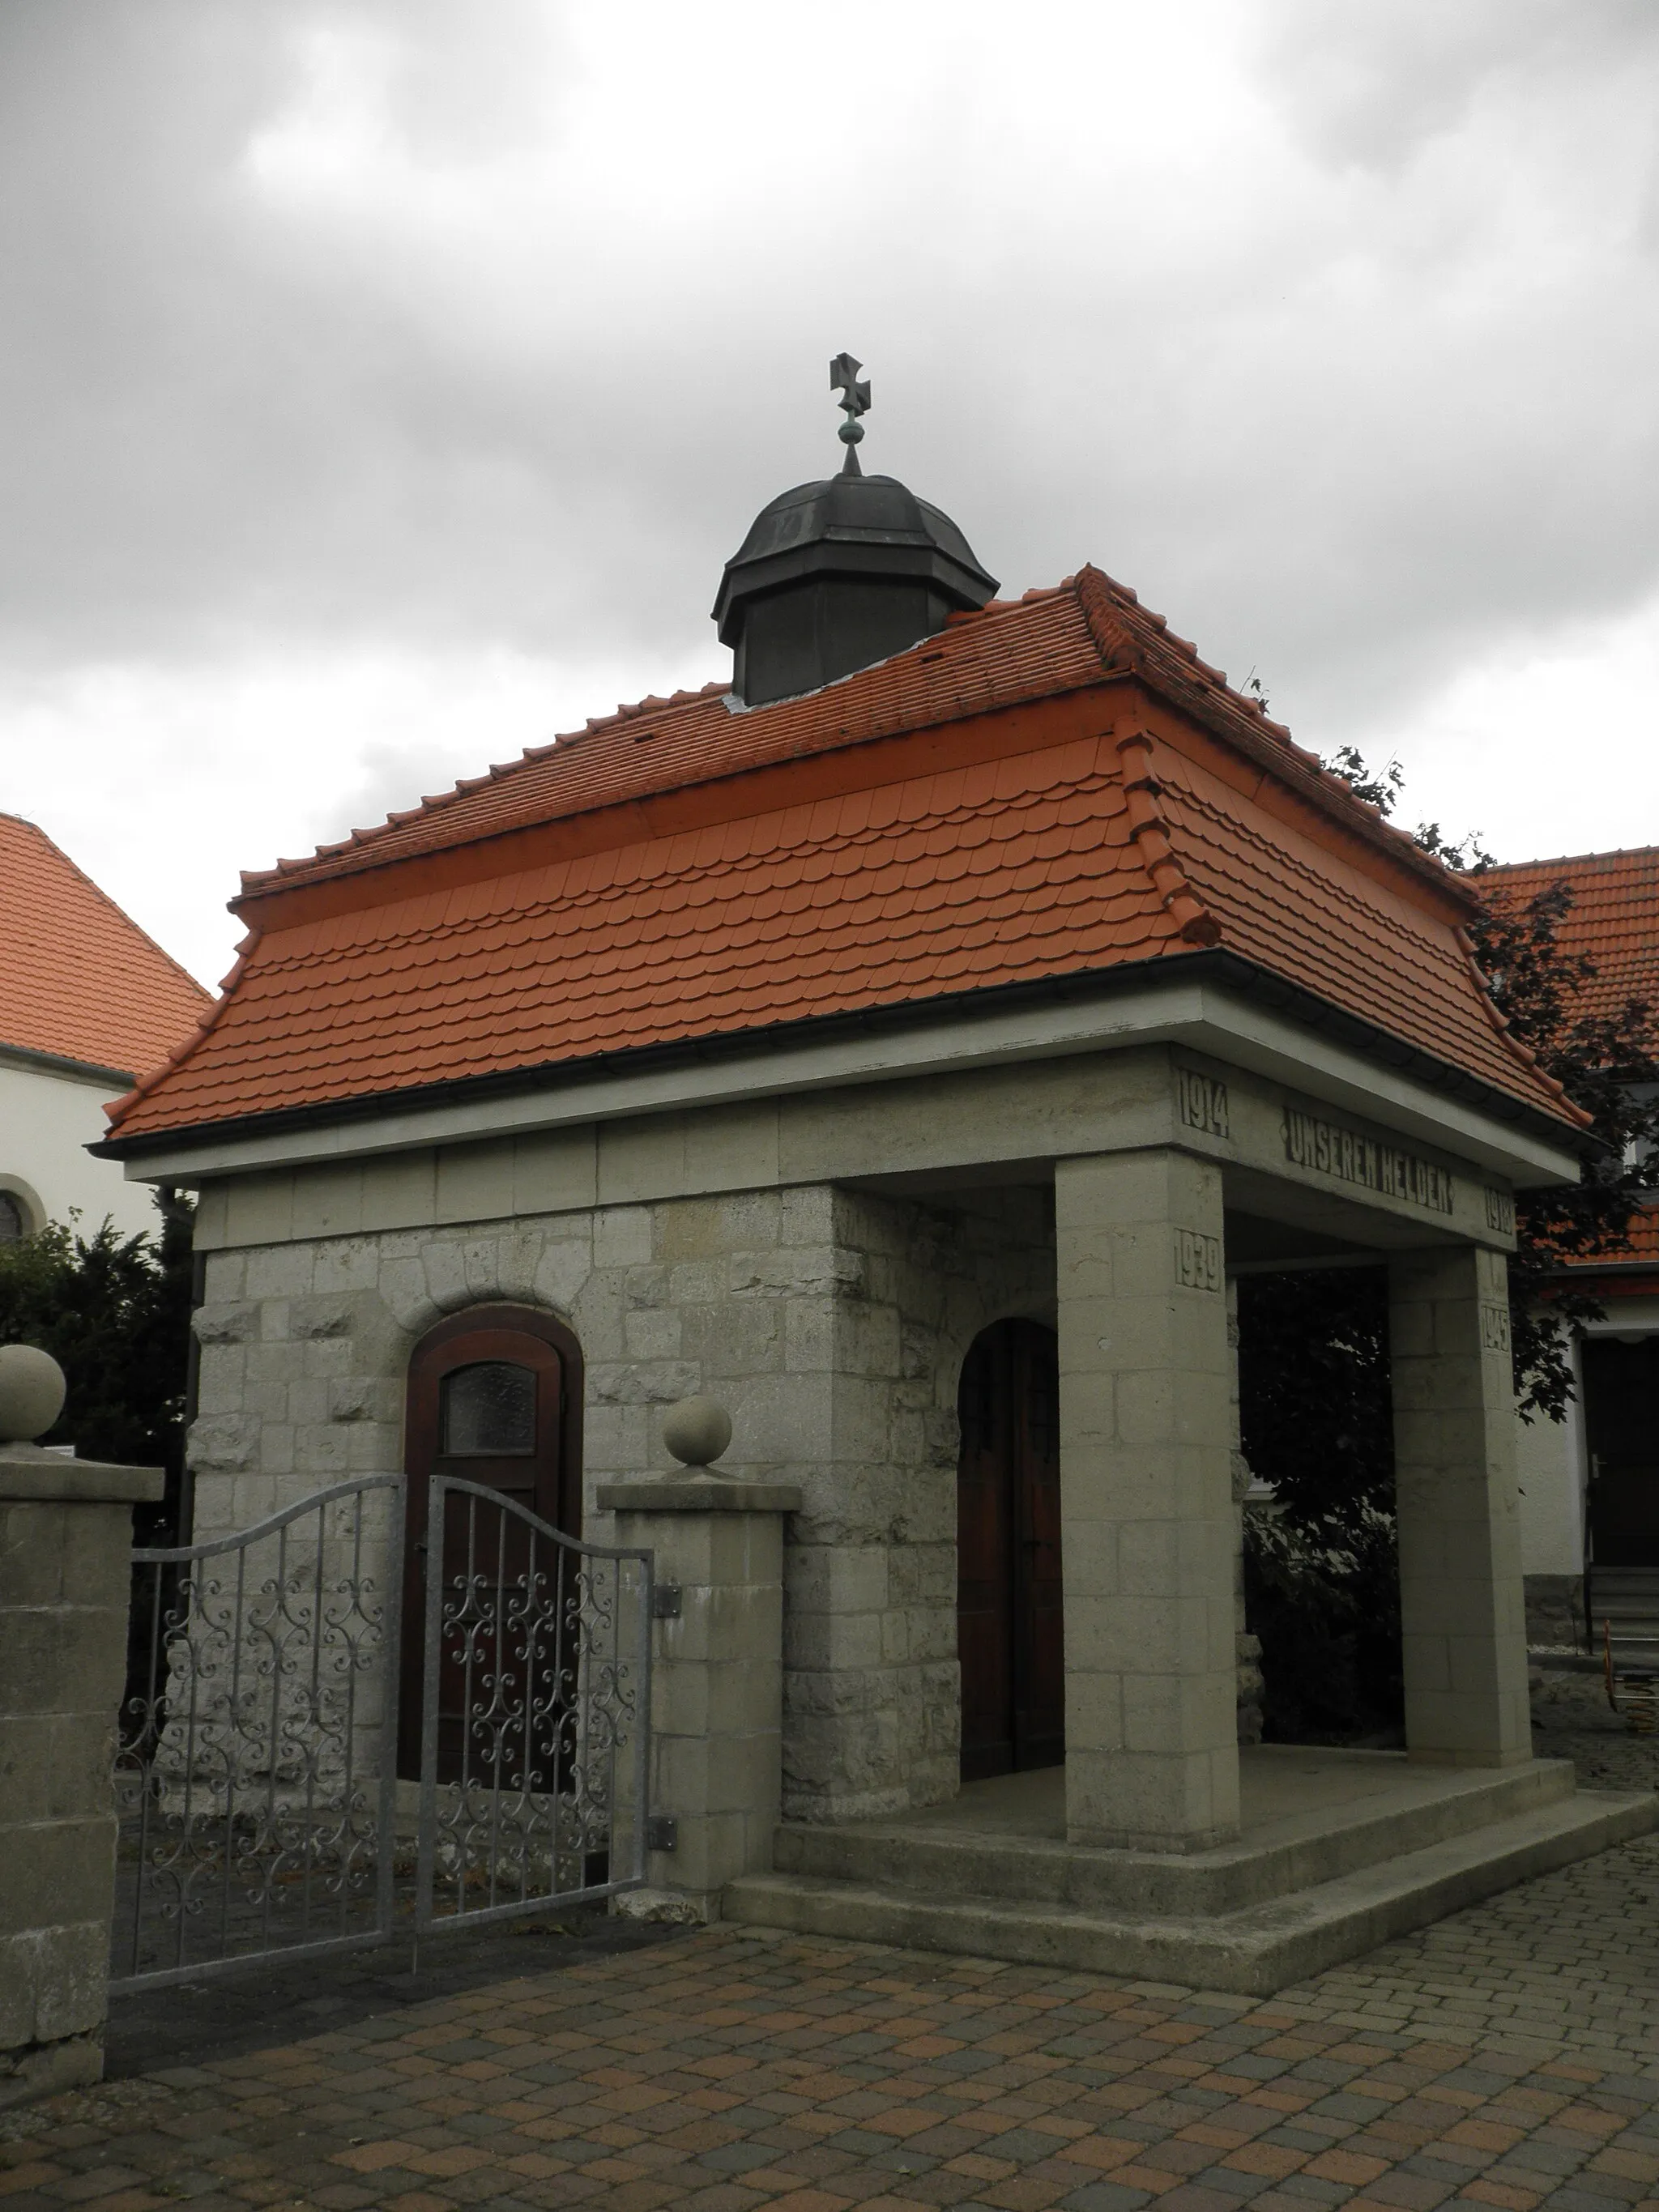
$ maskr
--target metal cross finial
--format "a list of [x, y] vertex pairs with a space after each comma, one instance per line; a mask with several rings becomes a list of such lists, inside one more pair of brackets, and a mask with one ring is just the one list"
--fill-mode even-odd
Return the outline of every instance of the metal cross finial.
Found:
[[842, 352], [831, 361], [830, 371], [830, 386], [842, 394], [838, 404], [844, 410], [847, 418], [837, 433], [848, 449], [842, 473], [854, 476], [862, 474], [855, 449], [865, 434], [858, 419], [871, 405], [871, 381], [859, 380], [858, 373], [862, 364], [848, 352]]

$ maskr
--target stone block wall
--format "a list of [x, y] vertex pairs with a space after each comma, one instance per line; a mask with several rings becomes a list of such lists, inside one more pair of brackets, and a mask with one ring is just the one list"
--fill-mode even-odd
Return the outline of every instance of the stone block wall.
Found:
[[959, 1705], [955, 1651], [956, 1391], [961, 1360], [977, 1330], [1007, 1313], [1053, 1318], [1052, 1205], [1041, 1190], [975, 1194], [949, 1208], [811, 1185], [337, 1235], [294, 1235], [207, 1255], [198, 1417], [191, 1438], [198, 1540], [245, 1526], [334, 1480], [401, 1466], [404, 1377], [412, 1346], [434, 1321], [465, 1306], [506, 1299], [556, 1312], [579, 1337], [585, 1360], [585, 1533], [605, 1541], [611, 1527], [594, 1503], [599, 1486], [669, 1469], [659, 1431], [665, 1406], [702, 1389], [731, 1407], [735, 1438], [720, 1471], [799, 1484], [804, 1509], [791, 1518], [786, 1568], [785, 1804], [793, 1816], [835, 1820], [940, 1799], [956, 1790]]
[[832, 1378], [823, 1445], [787, 1468], [804, 1493], [787, 1554], [784, 1807], [788, 1818], [838, 1820], [866, 1817], [953, 1797], [959, 1781], [960, 1690], [956, 1650], [957, 1395], [962, 1362], [975, 1335], [993, 1321], [1015, 1314], [1053, 1323], [1054, 1298], [1052, 1201], [1047, 1190], [979, 1194], [951, 1209], [839, 1190], [825, 1193], [833, 1249], [842, 1256], [843, 1285], [817, 1317]]
[[161, 1474], [68, 1462], [27, 1447], [0, 1449], [0, 2107], [100, 2078], [117, 1837], [111, 1776], [125, 1654], [133, 1502], [160, 1498]]

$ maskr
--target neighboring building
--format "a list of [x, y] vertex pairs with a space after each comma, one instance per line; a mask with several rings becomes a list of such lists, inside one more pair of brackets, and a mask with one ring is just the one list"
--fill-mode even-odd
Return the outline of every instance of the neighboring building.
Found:
[[[1659, 1637], [1659, 1206], [1650, 1206], [1632, 1224], [1629, 1253], [1570, 1270], [1575, 1288], [1588, 1291], [1604, 1304], [1606, 1318], [1577, 1331], [1577, 1401], [1561, 1425], [1540, 1420], [1523, 1428], [1520, 1449], [1523, 1539], [1530, 1630], [1536, 1643], [1581, 1642], [1589, 1621], [1599, 1638], [1604, 1620], [1643, 1641]], [[1586, 996], [1589, 1011], [1608, 1013], [1634, 998], [1659, 1009], [1659, 846], [1534, 861], [1498, 869], [1488, 878], [1524, 899], [1563, 883], [1573, 895], [1558, 939], [1565, 951], [1592, 957], [1598, 973]]]
[[1574, 1178], [1584, 1118], [1504, 1033], [1461, 935], [1477, 894], [1395, 830], [1101, 571], [1001, 603], [955, 526], [893, 482], [850, 472], [774, 501], [728, 565], [717, 609], [736, 679], [626, 709], [305, 860], [243, 879], [247, 947], [213, 1018], [173, 1063], [119, 1102], [107, 1151], [135, 1176], [197, 1188], [205, 1290], [195, 1466], [198, 1538], [238, 1527], [351, 1471], [465, 1467], [472, 1391], [512, 1386], [525, 1494], [594, 1533], [601, 1486], [663, 1468], [661, 1408], [703, 1390], [732, 1409], [732, 1473], [799, 1486], [786, 1552], [784, 1791], [795, 1817], [830, 1824], [949, 1800], [963, 1778], [1064, 1759], [1065, 1832], [1075, 1843], [1200, 1851], [1240, 1829], [1237, 1699], [1236, 1475], [1225, 1273], [1230, 1263], [1386, 1261], [1392, 1273], [1407, 1741], [1419, 1762], [1504, 1769], [1531, 1761], [1505, 1286], [1516, 1187]]
[[157, 1066], [190, 1036], [214, 1004], [211, 996], [162, 951], [33, 823], [0, 812], [0, 1241], [9, 1241], [77, 1214], [82, 1233], [92, 1234], [107, 1216], [122, 1233], [155, 1230], [159, 1222], [149, 1192], [124, 1179], [118, 1168], [87, 1151], [106, 1133], [105, 1102]]

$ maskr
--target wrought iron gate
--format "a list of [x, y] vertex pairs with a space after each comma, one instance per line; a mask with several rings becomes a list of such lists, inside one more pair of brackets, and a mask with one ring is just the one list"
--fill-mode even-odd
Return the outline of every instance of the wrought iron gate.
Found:
[[[119, 1837], [111, 1983], [158, 1984], [535, 1912], [636, 1887], [644, 1876], [652, 1574], [650, 1553], [591, 1546], [564, 1534], [499, 1492], [441, 1474], [432, 1480], [414, 1607], [404, 1606], [404, 1477], [371, 1474], [332, 1486], [239, 1533], [185, 1547], [136, 1550], [127, 1690], [118, 1724], [115, 1774]], [[398, 1775], [400, 1662], [406, 1638], [419, 1644], [420, 1771]]]

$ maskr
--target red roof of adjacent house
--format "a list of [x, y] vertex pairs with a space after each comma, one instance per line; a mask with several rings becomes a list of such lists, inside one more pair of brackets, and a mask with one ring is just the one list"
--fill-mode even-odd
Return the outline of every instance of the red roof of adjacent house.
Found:
[[1572, 902], [1560, 926], [1557, 941], [1566, 952], [1589, 957], [1598, 971], [1582, 995], [1589, 1010], [1610, 1014], [1632, 999], [1642, 1000], [1659, 1012], [1659, 846], [1525, 862], [1495, 869], [1480, 879], [1522, 901], [1561, 883], [1572, 893]]
[[1582, 1118], [1505, 1031], [1474, 975], [1462, 928], [1474, 895], [1348, 791], [1110, 579], [1089, 568], [1061, 587], [962, 616], [912, 649], [802, 699], [735, 711], [720, 687], [643, 702], [313, 856], [245, 879], [239, 907], [251, 931], [219, 1010], [173, 1066], [113, 1109], [122, 1139], [580, 1061], [638, 1046], [744, 1036], [822, 1014], [912, 1007], [969, 991], [1180, 957], [1217, 945], [1524, 1104], [1571, 1123]]
[[212, 998], [30, 821], [0, 812], [0, 1044], [130, 1074], [150, 1072], [191, 1035], [213, 1003]]
[[1659, 1201], [1644, 1204], [1630, 1220], [1626, 1231], [1626, 1248], [1594, 1255], [1568, 1257], [1560, 1262], [1559, 1274], [1574, 1278], [1574, 1289], [1598, 1298], [1652, 1295], [1659, 1287]]

